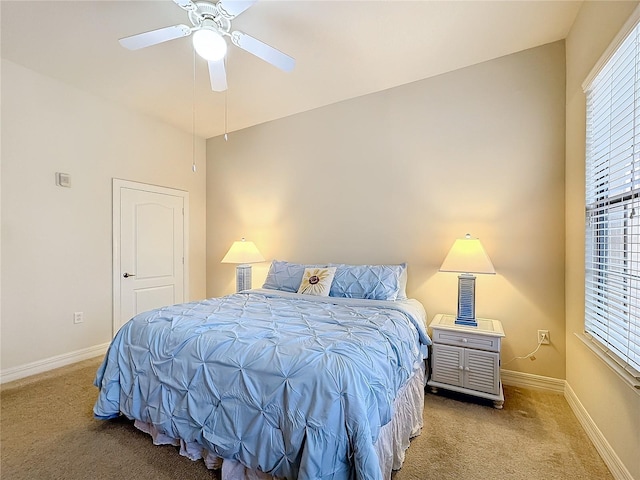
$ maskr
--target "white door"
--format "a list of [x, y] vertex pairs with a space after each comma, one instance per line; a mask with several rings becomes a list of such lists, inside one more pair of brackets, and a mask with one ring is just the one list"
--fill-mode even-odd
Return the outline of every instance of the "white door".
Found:
[[188, 203], [188, 193], [181, 191], [130, 182], [114, 181], [114, 335], [120, 327], [136, 314], [156, 308], [185, 301], [185, 244], [186, 231], [185, 226], [185, 203]]

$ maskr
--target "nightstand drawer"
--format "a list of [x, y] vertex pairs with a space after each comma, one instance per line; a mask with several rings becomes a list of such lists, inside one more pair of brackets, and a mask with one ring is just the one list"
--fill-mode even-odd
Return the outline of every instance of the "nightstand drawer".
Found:
[[432, 334], [434, 342], [444, 344], [455, 346], [459, 346], [467, 348], [472, 348], [496, 352], [500, 352], [500, 337], [495, 337], [464, 332], [457, 332], [437, 329], [435, 327]]

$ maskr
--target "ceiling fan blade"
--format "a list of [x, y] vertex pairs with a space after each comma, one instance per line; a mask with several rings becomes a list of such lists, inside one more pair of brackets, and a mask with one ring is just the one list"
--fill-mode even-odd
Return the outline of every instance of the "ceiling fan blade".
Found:
[[211, 87], [213, 91], [221, 92], [227, 90], [227, 86], [226, 71], [224, 62], [224, 58], [218, 61], [208, 61], [209, 72]]
[[295, 59], [251, 36], [242, 32], [234, 31], [231, 35], [231, 39], [234, 44], [240, 48], [258, 57], [284, 71], [290, 72], [295, 66]]
[[[219, 0], [217, 4], [218, 11], [225, 17], [230, 20], [237, 16], [246, 10], [258, 1], [256, 0]], [[173, 0], [178, 1], [180, 0]]]
[[176, 26], [171, 26], [119, 39], [119, 43], [124, 47], [130, 50], [136, 50], [181, 37], [188, 36], [191, 32], [191, 28], [185, 25], [174, 25]]
[[197, 7], [191, 0], [173, 0], [179, 7], [187, 11], [194, 11], [198, 8]]

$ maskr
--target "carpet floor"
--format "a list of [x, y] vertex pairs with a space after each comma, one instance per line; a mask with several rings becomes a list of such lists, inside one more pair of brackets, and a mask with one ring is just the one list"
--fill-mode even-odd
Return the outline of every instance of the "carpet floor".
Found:
[[[97, 421], [92, 417], [92, 408], [98, 393], [92, 383], [100, 359], [94, 359], [25, 379], [5, 384], [0, 389], [0, 475], [3, 480], [158, 479], [218, 479], [218, 473], [207, 469], [202, 461], [194, 462], [179, 455], [177, 447], [153, 445], [151, 439], [126, 420]], [[437, 395], [427, 393], [425, 401], [425, 426], [421, 435], [413, 440], [402, 469], [394, 474], [394, 480], [432, 479], [443, 480], [501, 479], [528, 480], [580, 479], [609, 480], [613, 478], [570, 409], [562, 395], [506, 386], [505, 391], [505, 407], [501, 411], [468, 397], [442, 391]]]

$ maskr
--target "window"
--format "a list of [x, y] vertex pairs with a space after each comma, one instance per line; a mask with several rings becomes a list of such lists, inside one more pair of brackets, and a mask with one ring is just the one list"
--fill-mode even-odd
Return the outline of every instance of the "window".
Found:
[[634, 377], [640, 380], [640, 57], [640, 29], [637, 25], [614, 52], [587, 87], [586, 190], [585, 330], [619, 366]]

